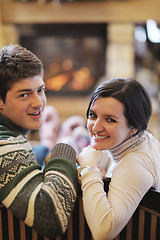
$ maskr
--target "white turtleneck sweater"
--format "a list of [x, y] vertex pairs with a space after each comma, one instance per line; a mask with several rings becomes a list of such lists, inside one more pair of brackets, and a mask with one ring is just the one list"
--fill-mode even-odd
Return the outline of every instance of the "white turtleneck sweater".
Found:
[[110, 151], [113, 159], [116, 164], [113, 171], [108, 193], [107, 197], [103, 184], [102, 177], [98, 171], [90, 171], [82, 176], [81, 180], [83, 195], [83, 200], [85, 216], [93, 236], [94, 240], [110, 240], [115, 238], [125, 226], [127, 224], [146, 192], [152, 187], [160, 193], [160, 144], [156, 138], [148, 131], [144, 131], [143, 135], [139, 136], [138, 135], [132, 138]]

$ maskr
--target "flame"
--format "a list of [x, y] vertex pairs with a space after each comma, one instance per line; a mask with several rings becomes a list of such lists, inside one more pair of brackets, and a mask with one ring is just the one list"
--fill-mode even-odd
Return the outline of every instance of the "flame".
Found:
[[68, 74], [62, 74], [60, 75], [59, 75], [47, 80], [46, 83], [46, 88], [49, 89], [56, 91], [60, 91], [64, 85], [68, 82], [69, 78], [68, 80]]
[[78, 70], [77, 71], [73, 69], [73, 64], [71, 60], [67, 59], [62, 63], [64, 73], [60, 74], [56, 74], [58, 75], [51, 78], [49, 78], [46, 82], [46, 88], [52, 90], [56, 91], [60, 91], [63, 87], [64, 85], [68, 84], [68, 88], [72, 90], [80, 91], [88, 89], [94, 83], [94, 79], [91, 75], [91, 74], [90, 70], [86, 67], [84, 67]]

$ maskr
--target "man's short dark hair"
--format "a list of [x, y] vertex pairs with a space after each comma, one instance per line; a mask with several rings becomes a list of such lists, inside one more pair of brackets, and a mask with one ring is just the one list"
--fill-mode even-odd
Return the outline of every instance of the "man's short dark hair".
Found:
[[11, 89], [12, 85], [20, 80], [25, 79], [29, 77], [33, 77], [37, 75], [39, 75], [43, 76], [43, 68], [41, 60], [34, 54], [30, 51], [23, 47], [17, 44], [11, 44], [7, 46], [4, 46], [0, 51], [0, 98], [5, 102], [7, 92]]

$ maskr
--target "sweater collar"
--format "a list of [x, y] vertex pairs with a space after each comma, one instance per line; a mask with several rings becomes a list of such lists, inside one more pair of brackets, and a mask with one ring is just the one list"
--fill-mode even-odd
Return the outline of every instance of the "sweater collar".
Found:
[[148, 139], [147, 135], [147, 131], [145, 131], [143, 132], [138, 134], [132, 137], [121, 144], [110, 150], [109, 151], [111, 154], [114, 160], [117, 162], [126, 154], [126, 151], [130, 151], [131, 148], [133, 152], [133, 148], [134, 148], [140, 144], [141, 143]]
[[10, 129], [14, 131], [18, 132], [24, 136], [29, 132], [29, 130], [22, 127], [18, 125], [17, 125], [11, 121], [2, 114], [0, 112], [0, 125], [2, 125], [9, 128]]

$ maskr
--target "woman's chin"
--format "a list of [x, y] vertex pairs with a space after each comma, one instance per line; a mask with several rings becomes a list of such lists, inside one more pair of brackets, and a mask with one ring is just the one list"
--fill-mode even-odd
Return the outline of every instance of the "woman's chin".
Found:
[[95, 149], [98, 150], [102, 150], [100, 151], [105, 150], [106, 150], [106, 146], [105, 148], [104, 146], [100, 144], [96, 144], [91, 142], [91, 146]]

